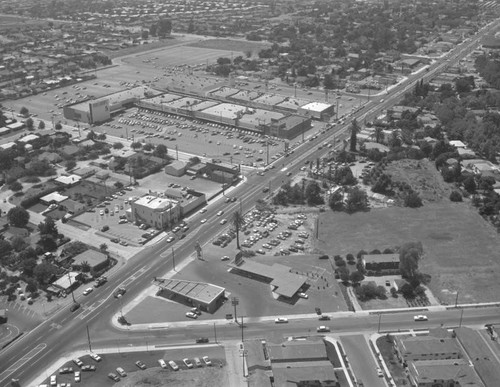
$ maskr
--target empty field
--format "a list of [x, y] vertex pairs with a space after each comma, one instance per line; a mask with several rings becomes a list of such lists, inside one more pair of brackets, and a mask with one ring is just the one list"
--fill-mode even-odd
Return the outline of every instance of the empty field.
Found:
[[459, 291], [459, 303], [497, 301], [500, 288], [500, 281], [498, 255], [500, 240], [495, 230], [479, 216], [475, 210], [464, 203], [454, 204], [446, 201], [426, 205], [419, 209], [396, 208], [374, 209], [366, 213], [349, 214], [326, 212], [320, 216], [318, 248], [332, 255], [356, 254], [361, 250], [370, 251], [374, 249], [382, 250], [389, 247], [398, 246], [408, 241], [421, 241], [424, 247], [425, 255], [420, 263], [420, 271], [432, 275], [432, 280], [429, 286], [435, 296], [443, 303], [451, 303], [455, 301], [456, 291]]

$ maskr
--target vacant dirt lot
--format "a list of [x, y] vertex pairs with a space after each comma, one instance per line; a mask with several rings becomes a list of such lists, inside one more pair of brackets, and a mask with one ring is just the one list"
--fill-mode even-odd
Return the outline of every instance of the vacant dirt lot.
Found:
[[496, 258], [500, 247], [500, 240], [495, 230], [478, 215], [475, 209], [471, 208], [465, 203], [452, 203], [447, 200], [428, 204], [418, 209], [398, 208], [374, 209], [369, 212], [352, 214], [327, 212], [320, 215], [318, 248], [332, 255], [356, 254], [361, 250], [370, 251], [376, 248], [380, 250], [390, 247], [398, 246], [408, 241], [421, 241], [424, 247], [425, 255], [420, 264], [420, 270], [433, 276], [429, 286], [435, 296], [443, 303], [451, 303], [455, 301], [456, 291], [459, 291], [459, 303], [497, 301], [500, 288], [500, 264]]

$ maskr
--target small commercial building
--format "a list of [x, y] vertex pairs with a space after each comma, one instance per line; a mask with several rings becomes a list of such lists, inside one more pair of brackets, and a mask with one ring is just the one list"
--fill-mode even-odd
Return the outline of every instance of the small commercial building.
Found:
[[73, 261], [71, 265], [74, 270], [82, 270], [83, 265], [87, 264], [92, 271], [96, 272], [101, 270], [105, 268], [109, 263], [109, 259], [107, 255], [99, 251], [91, 249], [89, 249], [73, 257]]
[[62, 195], [57, 192], [53, 192], [51, 193], [46, 195], [40, 198], [40, 202], [46, 205], [57, 204], [59, 204], [68, 199], [70, 197]]
[[184, 175], [186, 171], [187, 165], [185, 162], [178, 160], [173, 160], [169, 165], [165, 166], [165, 173], [169, 175], [179, 177]]
[[427, 360], [462, 359], [462, 353], [459, 344], [455, 338], [425, 336], [419, 337], [404, 337], [394, 336], [394, 348], [397, 355], [402, 362]]
[[374, 271], [378, 272], [387, 271], [395, 271], [399, 270], [400, 259], [399, 258], [399, 254], [367, 254], [362, 257], [364, 267], [368, 271]]
[[79, 183], [82, 179], [80, 176], [76, 175], [70, 175], [68, 176], [60, 176], [54, 180], [56, 183], [61, 185], [67, 187], [73, 186]]
[[262, 282], [270, 284], [273, 288], [273, 292], [285, 299], [290, 299], [294, 297], [307, 282], [307, 277], [298, 274], [292, 273], [290, 267], [276, 263], [270, 266], [253, 261], [246, 260], [241, 260], [238, 264], [231, 267], [230, 272], [236, 274], [244, 276]]
[[213, 284], [190, 281], [161, 278], [156, 278], [155, 283], [160, 289], [158, 294], [164, 297], [192, 307], [196, 307], [201, 310], [209, 313], [213, 313], [225, 302], [225, 288]]
[[78, 287], [80, 284], [79, 280], [81, 279], [81, 273], [72, 271], [68, 272], [70, 273], [65, 274], [57, 280], [52, 283], [53, 290], [56, 294], [60, 292], [67, 293], [67, 294]]
[[298, 108], [297, 111], [298, 114], [313, 118], [314, 119], [324, 121], [329, 121], [330, 118], [334, 116], [335, 112], [334, 105], [332, 104], [320, 102], [310, 102]]
[[150, 226], [160, 230], [168, 228], [179, 221], [181, 217], [181, 208], [178, 201], [166, 198], [162, 198], [154, 195], [146, 195], [131, 203], [131, 208], [129, 214], [132, 222], [139, 222]]

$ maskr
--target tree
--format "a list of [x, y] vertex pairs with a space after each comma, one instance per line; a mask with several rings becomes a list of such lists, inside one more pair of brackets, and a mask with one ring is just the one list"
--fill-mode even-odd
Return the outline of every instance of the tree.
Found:
[[233, 214], [232, 219], [232, 223], [235, 229], [236, 233], [236, 237], [237, 249], [240, 249], [239, 237], [239, 233], [240, 229], [244, 224], [244, 219], [240, 212], [236, 210]]
[[475, 193], [476, 189], [476, 184], [473, 176], [470, 175], [463, 181], [463, 185], [466, 191], [470, 193], [471, 194]]
[[15, 181], [9, 185], [9, 189], [13, 191], [14, 192], [18, 192], [22, 190], [23, 188], [22, 184], [20, 182], [16, 181]]
[[55, 239], [58, 235], [58, 230], [54, 220], [50, 217], [46, 217], [45, 220], [38, 225], [38, 229], [41, 235], [46, 235], [50, 236]]
[[58, 122], [58, 123], [55, 124], [55, 129], [57, 130], [61, 130], [62, 128], [62, 124]]
[[[336, 269], [340, 279], [343, 283], [348, 283], [349, 281], [350, 276], [349, 275], [349, 271], [346, 266], [341, 266]], [[342, 261], [336, 261], [339, 262], [344, 262]]]
[[417, 192], [410, 190], [404, 197], [404, 204], [406, 207], [413, 208], [417, 208], [422, 206], [423, 205], [422, 200], [419, 196]]
[[10, 225], [14, 226], [15, 227], [24, 227], [28, 224], [30, 216], [28, 212], [28, 211], [21, 207], [17, 206], [15, 207], [10, 209], [7, 214], [7, 217], [9, 221]]
[[167, 156], [168, 152], [168, 151], [167, 147], [163, 144], [158, 144], [155, 148], [153, 155], [160, 158], [164, 158]]
[[143, 145], [139, 142], [135, 142], [131, 143], [130, 147], [135, 150], [140, 149], [142, 146]]
[[353, 213], [357, 211], [366, 211], [368, 208], [368, 200], [367, 195], [365, 191], [358, 187], [354, 187], [348, 190], [348, 196], [345, 207], [348, 213]]
[[47, 262], [42, 262], [42, 263], [36, 266], [33, 271], [34, 275], [37, 280], [39, 284], [48, 284], [55, 275], [57, 272], [57, 268], [51, 264]]
[[118, 189], [119, 190], [121, 190], [124, 186], [122, 182], [118, 181], [117, 181], [114, 183], [114, 187]]
[[352, 152], [356, 152], [357, 146], [357, 134], [359, 133], [360, 129], [356, 119], [354, 119], [351, 124], [350, 131], [351, 129], [350, 144], [350, 151]]
[[450, 201], [455, 202], [461, 202], [462, 200], [462, 196], [460, 192], [455, 190], [453, 191], [452, 191], [449, 198], [450, 198]]
[[11, 244], [14, 251], [19, 252], [23, 250], [27, 247], [27, 244], [23, 237], [16, 235], [11, 240]]
[[150, 143], [146, 143], [143, 147], [143, 150], [147, 152], [152, 151], [154, 147], [154, 145]]
[[384, 138], [384, 135], [383, 128], [379, 126], [376, 126], [374, 130], [375, 141], [378, 143]]
[[29, 118], [25, 121], [25, 124], [28, 130], [33, 130], [34, 128], [34, 122], [32, 118], [31, 117]]
[[172, 23], [170, 19], [160, 19], [158, 22], [157, 33], [159, 38], [164, 38], [168, 35], [170, 35], [172, 28]]
[[76, 167], [76, 161], [72, 159], [65, 161], [65, 168], [68, 172]]
[[23, 106], [20, 110], [20, 114], [25, 117], [29, 116], [29, 110], [25, 107]]
[[9, 255], [13, 249], [11, 243], [9, 243], [9, 241], [2, 239], [0, 239], [0, 257], [3, 257]]
[[38, 129], [42, 130], [45, 129], [45, 122], [43, 121], [39, 121], [38, 128]]
[[305, 197], [308, 205], [312, 206], [313, 205], [317, 205], [324, 204], [324, 200], [322, 196], [321, 195], [321, 189], [319, 185], [316, 181], [312, 181], [307, 184], [305, 192]]
[[330, 195], [328, 204], [330, 208], [334, 211], [341, 211], [344, 209], [343, 196], [342, 192], [340, 191], [336, 191]]
[[350, 280], [353, 284], [357, 284], [363, 281], [365, 277], [364, 276], [363, 274], [358, 271], [353, 271], [350, 276]]
[[106, 254], [108, 251], [108, 245], [106, 243], [102, 243], [99, 247], [99, 249], [102, 253]]
[[418, 264], [422, 254], [423, 254], [423, 247], [421, 242], [409, 242], [400, 247], [399, 255], [400, 265], [399, 265], [402, 277], [410, 280], [418, 277]]
[[57, 250], [57, 244], [54, 239], [51, 236], [45, 235], [41, 237], [37, 243], [45, 252], [49, 252]]
[[83, 261], [81, 264], [81, 271], [85, 273], [91, 272], [90, 271], [91, 268], [89, 263], [88, 262], [88, 261]]
[[149, 37], [149, 31], [147, 30], [143, 30], [141, 33], [141, 35], [142, 39], [147, 40]]
[[123, 143], [119, 142], [115, 142], [115, 144], [114, 142], [112, 146], [113, 148], [114, 149], [122, 149], [124, 147]]
[[28, 279], [27, 282], [26, 288], [26, 292], [27, 292], [32, 294], [37, 292], [38, 290], [38, 288], [35, 281], [32, 279]]

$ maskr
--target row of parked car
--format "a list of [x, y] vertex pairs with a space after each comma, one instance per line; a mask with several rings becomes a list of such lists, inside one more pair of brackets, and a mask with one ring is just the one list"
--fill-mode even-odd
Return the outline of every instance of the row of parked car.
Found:
[[[192, 359], [186, 358], [182, 359], [182, 363], [187, 369], [191, 369], [195, 367], [211, 366], [212, 363], [208, 356], [203, 356], [202, 358], [196, 357]], [[116, 382], [120, 381], [122, 378], [127, 376], [127, 372], [121, 367], [117, 367], [115, 371], [108, 373], [108, 378]], [[180, 370], [179, 365], [173, 360], [169, 360], [168, 362], [163, 359], [158, 359], [158, 363], [161, 368], [166, 369], [170, 368], [172, 371], [176, 371]], [[143, 361], [139, 360], [134, 363], [139, 369], [144, 370], [148, 368], [146, 364]]]

